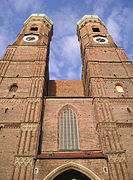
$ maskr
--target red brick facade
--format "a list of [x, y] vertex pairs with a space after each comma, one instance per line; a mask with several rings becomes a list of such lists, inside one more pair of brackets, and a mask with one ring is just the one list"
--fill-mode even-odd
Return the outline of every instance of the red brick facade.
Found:
[[[83, 68], [82, 75], [82, 80], [73, 81], [69, 80], [49, 80], [49, 72], [48, 68], [49, 58], [49, 47], [53, 29], [52, 22], [44, 15], [34, 14], [25, 22], [21, 32], [17, 37], [13, 45], [9, 45], [0, 63], [0, 180], [53, 180], [61, 174], [71, 169], [79, 172], [83, 174], [91, 180], [133, 180], [133, 174], [133, 105], [133, 67], [127, 56], [122, 48], [117, 47], [102, 21], [97, 16], [86, 16], [78, 22], [77, 33], [81, 49], [82, 64]], [[72, 139], [77, 138], [78, 144], [78, 149], [60, 149], [60, 134], [63, 130], [69, 134], [63, 136], [63, 142], [70, 143], [74, 143]], [[38, 41], [28, 42], [23, 40], [24, 36], [38, 36]], [[75, 131], [75, 125], [77, 129], [77, 135], [68, 141], [71, 134], [70, 129]], [[107, 43], [96, 42], [93, 38], [107, 38]], [[66, 115], [67, 109], [71, 110], [73, 114]], [[67, 122], [61, 130], [61, 122]], [[119, 93], [116, 86], [123, 88]], [[69, 120], [62, 121], [66, 116]], [[62, 112], [64, 113], [62, 118]]]

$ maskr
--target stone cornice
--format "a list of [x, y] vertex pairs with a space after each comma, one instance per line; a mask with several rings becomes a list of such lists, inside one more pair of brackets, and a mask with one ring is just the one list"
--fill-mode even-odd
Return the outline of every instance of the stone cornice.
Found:
[[128, 64], [132, 65], [132, 62], [130, 61], [114, 61], [100, 60], [87, 60], [87, 66], [89, 63], [94, 64], [100, 63], [99, 64], [101, 63], [106, 64]]
[[31, 97], [33, 98], [7, 98], [9, 99], [5, 98], [0, 98], [0, 103], [15, 103], [13, 102], [17, 103], [21, 103], [34, 102], [39, 102], [37, 103], [42, 102], [42, 98], [35, 98]]
[[101, 79], [105, 81], [108, 81], [110, 79], [112, 81], [117, 81], [118, 82], [124, 80], [129, 80], [127, 81], [133, 80], [133, 77], [127, 77], [129, 76], [125, 77], [121, 77], [119, 76], [118, 78], [118, 75], [115, 79], [114, 76], [110, 77], [100, 76], [99, 77], [95, 76], [96, 77], [90, 77], [90, 79], [95, 79], [96, 82], [100, 80]]
[[121, 47], [117, 47], [111, 46], [110, 47], [105, 45], [103, 46], [96, 46], [98, 47], [92, 46], [86, 46], [85, 50], [86, 49], [94, 49], [98, 48], [101, 49], [99, 48], [103, 49], [107, 48], [112, 49], [110, 48], [114, 49], [118, 49], [125, 50]]
[[29, 44], [31, 45], [8, 45], [7, 49], [8, 48], [14, 48], [21, 47], [25, 47], [28, 46], [26, 47], [32, 46], [30, 47], [34, 46], [32, 47], [43, 48], [43, 49], [46, 48], [47, 50], [47, 46], [45, 45], [41, 46], [43, 45], [33, 45]]
[[21, 64], [19, 63], [26, 64], [37, 64], [35, 63], [42, 64], [46, 64], [46, 61], [42, 61], [36, 60], [28, 61], [24, 60], [26, 61], [22, 61], [18, 60], [20, 61], [15, 60], [11, 61], [12, 60], [1, 60], [0, 63], [5, 63], [9, 62], [13, 64]]
[[21, 123], [11, 122], [13, 123], [1, 122], [0, 123], [0, 127], [5, 128], [14, 128], [15, 129], [20, 128]]
[[4, 77], [3, 80], [6, 79], [6, 81], [11, 81], [9, 82], [14, 81], [12, 82], [17, 81], [15, 82], [23, 81], [36, 80], [42, 80], [46, 77], [42, 76], [43, 77], [38, 76], [40, 77]]
[[125, 98], [127, 97], [121, 98], [122, 97], [118, 98], [106, 97], [95, 97], [94, 100], [96, 102], [102, 103], [105, 102], [123, 102], [121, 103], [126, 102], [133, 102], [133, 97]]

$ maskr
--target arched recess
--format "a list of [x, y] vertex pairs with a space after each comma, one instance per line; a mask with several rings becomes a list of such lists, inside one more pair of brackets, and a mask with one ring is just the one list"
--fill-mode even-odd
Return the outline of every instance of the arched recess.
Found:
[[74, 108], [69, 105], [67, 105], [63, 107], [59, 113], [59, 149], [62, 150], [78, 150], [79, 148], [79, 141], [78, 126], [78, 122], [77, 115], [73, 109]]
[[49, 173], [44, 179], [45, 180], [52, 180], [57, 176], [62, 173], [70, 169], [72, 169], [80, 172], [86, 175], [86, 176], [92, 180], [100, 180], [100, 178], [93, 172], [89, 169], [79, 164], [72, 162], [68, 162], [70, 163], [64, 164], [58, 167]]
[[77, 110], [74, 106], [70, 104], [67, 104], [61, 108], [58, 112], [58, 118], [60, 116], [61, 112], [65, 109], [69, 108], [72, 109], [76, 114], [78, 118], [79, 114]]

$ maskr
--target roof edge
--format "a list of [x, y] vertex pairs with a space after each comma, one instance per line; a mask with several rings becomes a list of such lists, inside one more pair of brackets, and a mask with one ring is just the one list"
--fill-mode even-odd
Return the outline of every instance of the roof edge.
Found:
[[24, 24], [32, 17], [42, 17], [46, 19], [49, 23], [53, 25], [53, 21], [44, 14], [36, 13], [32, 13], [34, 14], [31, 14], [28, 18], [24, 23]]
[[105, 26], [105, 25], [100, 18], [96, 15], [87, 15], [83, 16], [77, 23], [77, 26], [79, 26], [85, 19], [90, 18], [95, 19], [99, 19], [101, 23]]

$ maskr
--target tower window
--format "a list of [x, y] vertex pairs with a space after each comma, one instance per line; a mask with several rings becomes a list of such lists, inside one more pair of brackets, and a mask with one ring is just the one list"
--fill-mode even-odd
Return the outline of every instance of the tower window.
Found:
[[15, 83], [11, 85], [9, 91], [10, 92], [16, 92], [18, 88], [17, 84]]
[[15, 95], [13, 95], [12, 98], [15, 98]]
[[124, 92], [124, 90], [122, 86], [118, 84], [116, 86], [116, 90], [119, 92]]
[[6, 108], [5, 111], [6, 114], [8, 112], [8, 108]]
[[31, 29], [29, 30], [33, 31], [37, 31], [38, 29], [38, 27], [31, 27]]
[[98, 28], [92, 28], [93, 32], [100, 32], [100, 29]]
[[131, 113], [131, 109], [127, 107], [127, 111], [130, 113]]
[[69, 108], [67, 108], [63, 110], [60, 115], [59, 120], [59, 148], [62, 150], [74, 150], [78, 149], [78, 134], [77, 121], [76, 114]]
[[0, 130], [2, 130], [3, 126], [0, 126]]

